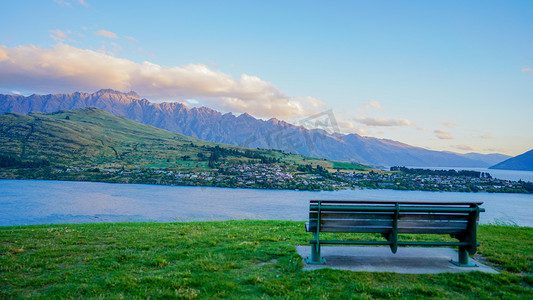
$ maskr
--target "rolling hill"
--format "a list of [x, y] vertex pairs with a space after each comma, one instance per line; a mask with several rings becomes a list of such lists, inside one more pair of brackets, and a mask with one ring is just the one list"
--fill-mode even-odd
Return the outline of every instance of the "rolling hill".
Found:
[[31, 113], [27, 115], [11, 113], [0, 115], [0, 152], [3, 159], [26, 163], [39, 163], [45, 161], [56, 167], [71, 168], [135, 169], [144, 168], [171, 168], [175, 170], [208, 169], [208, 159], [213, 153], [214, 149], [223, 154], [226, 161], [245, 161], [261, 159], [275, 160], [281, 163], [303, 162], [304, 156], [269, 150], [251, 149], [209, 142], [139, 123], [124, 117], [118, 117], [97, 108], [83, 108], [76, 110], [70, 110], [51, 113]]

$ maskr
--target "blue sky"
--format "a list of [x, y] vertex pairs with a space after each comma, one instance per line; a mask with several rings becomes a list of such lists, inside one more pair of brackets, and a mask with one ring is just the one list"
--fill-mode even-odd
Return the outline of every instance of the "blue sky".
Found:
[[151, 101], [176, 101], [238, 113], [248, 112], [264, 119], [275, 117], [294, 122], [319, 112], [332, 109], [343, 133], [353, 133], [395, 140], [429, 149], [460, 152], [501, 153], [517, 155], [533, 148], [533, 2], [529, 1], [129, 1], [63, 0], [19, 1], [3, 0], [0, 15], [0, 93], [59, 93], [77, 91], [93, 92], [101, 88], [112, 88], [124, 91], [134, 90]]

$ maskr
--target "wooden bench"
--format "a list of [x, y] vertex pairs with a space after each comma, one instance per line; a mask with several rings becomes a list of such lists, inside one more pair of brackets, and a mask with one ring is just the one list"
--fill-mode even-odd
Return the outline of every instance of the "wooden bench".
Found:
[[[458, 262], [452, 262], [460, 266], [474, 266], [468, 262], [468, 254], [472, 255], [476, 253], [478, 244], [476, 239], [477, 225], [480, 212], [485, 212], [484, 208], [478, 207], [484, 202], [418, 202], [396, 201], [361, 201], [327, 200], [310, 200], [309, 222], [306, 226], [306, 231], [313, 233], [314, 239], [310, 241], [311, 247], [311, 257], [306, 259], [307, 264], [324, 264], [325, 260], [321, 257], [320, 250], [321, 245], [330, 244], [367, 245], [389, 245], [392, 252], [396, 253], [398, 246], [459, 246]], [[320, 232], [343, 233], [380, 233], [386, 240], [380, 241], [332, 240], [320, 240]], [[398, 240], [398, 234], [447, 234], [459, 240], [456, 242], [440, 242], [406, 241]]]

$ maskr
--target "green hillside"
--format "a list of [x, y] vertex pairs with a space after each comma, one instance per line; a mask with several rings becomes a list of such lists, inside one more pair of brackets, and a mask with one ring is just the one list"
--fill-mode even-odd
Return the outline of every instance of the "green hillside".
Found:
[[49, 114], [33, 113], [29, 115], [11, 114], [6, 114], [0, 117], [0, 147], [4, 155], [11, 155], [25, 161], [44, 159], [55, 165], [73, 167], [124, 167], [145, 166], [167, 159], [185, 155], [195, 156], [202, 151], [200, 147], [191, 147], [191, 143], [201, 146], [212, 144], [192, 138], [137, 123], [129, 119], [117, 117], [96, 108], [87, 108], [73, 111], [63, 111]]
[[[33, 113], [26, 115], [8, 113], [0, 116], [0, 178], [32, 178], [47, 179], [102, 180], [102, 172], [123, 172], [145, 170], [173, 172], [197, 172], [213, 170], [232, 164], [276, 164], [284, 166], [292, 165], [295, 172], [298, 166], [308, 164], [316, 166], [318, 160], [323, 168], [338, 168], [340, 163], [272, 150], [252, 149], [208, 142], [139, 123], [123, 117], [118, 117], [97, 108], [84, 108], [77, 110], [72, 110], [46, 114], [42, 113]], [[362, 170], [367, 167], [350, 164], [341, 164], [343, 169], [357, 169]], [[65, 173], [88, 171], [84, 176]]]

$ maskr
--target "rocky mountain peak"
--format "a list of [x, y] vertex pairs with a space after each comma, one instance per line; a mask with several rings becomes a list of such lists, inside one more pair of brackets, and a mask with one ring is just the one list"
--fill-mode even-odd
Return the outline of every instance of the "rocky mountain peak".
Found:
[[125, 94], [119, 91], [118, 91], [111, 89], [100, 89], [94, 93], [94, 95], [111, 94], [116, 94], [125, 95]]
[[142, 98], [134, 91], [131, 91], [125, 94], [127, 95], [134, 98], [138, 99]]

